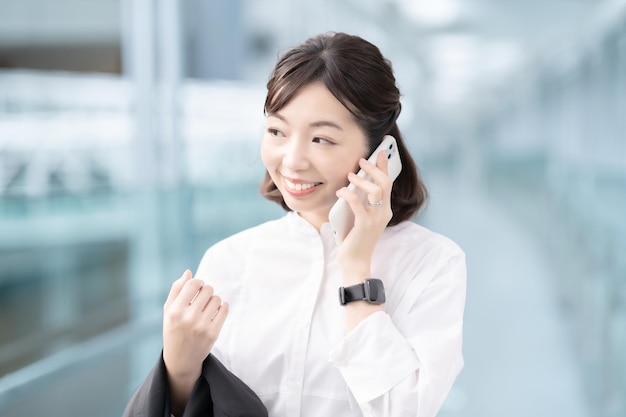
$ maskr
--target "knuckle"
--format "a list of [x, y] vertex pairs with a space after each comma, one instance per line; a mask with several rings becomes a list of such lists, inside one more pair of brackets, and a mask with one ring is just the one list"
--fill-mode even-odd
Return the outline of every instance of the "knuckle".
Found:
[[194, 322], [192, 318], [191, 314], [185, 313], [180, 313], [174, 318], [176, 323], [181, 327], [185, 328], [189, 328], [193, 326]]
[[203, 285], [203, 283], [201, 280], [194, 278], [193, 278], [186, 282], [184, 286], [190, 289], [192, 289], [196, 291], [200, 289]]
[[196, 330], [196, 336], [200, 338], [208, 341], [213, 342], [217, 339], [219, 335], [219, 331], [214, 327], [210, 326], [207, 326], [203, 327], [198, 327]]
[[204, 285], [202, 288], [202, 291], [207, 291], [210, 296], [213, 296], [214, 294], [214, 288], [212, 286], [208, 285]]
[[220, 307], [220, 311], [224, 316], [228, 315], [230, 308], [229, 304], [225, 302], [223, 303], [222, 303]]
[[169, 324], [173, 324], [178, 323], [181, 321], [181, 314], [179, 310], [168, 310], [164, 318]]
[[201, 326], [197, 326], [197, 325], [190, 328], [190, 332], [196, 336], [202, 337], [208, 333], [207, 329]]

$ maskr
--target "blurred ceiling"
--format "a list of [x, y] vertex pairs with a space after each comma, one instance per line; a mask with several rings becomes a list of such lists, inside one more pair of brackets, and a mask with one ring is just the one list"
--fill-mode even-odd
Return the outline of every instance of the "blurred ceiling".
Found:
[[417, 23], [435, 30], [455, 31], [462, 30], [483, 36], [531, 41], [543, 38], [544, 36], [569, 30], [590, 15], [604, 1], [580, 0], [522, 1], [504, 0], [434, 0], [426, 1], [396, 0], [398, 6], [407, 12], [407, 16]]
[[438, 102], [446, 106], [463, 103], [477, 90], [483, 91], [504, 81], [510, 81], [511, 75], [523, 68], [527, 69], [537, 61], [576, 42], [578, 36], [592, 31], [600, 16], [612, 6], [626, 3], [621, 0], [560, 0], [538, 1], [488, 0], [393, 0], [389, 3], [397, 7], [399, 15], [404, 16], [406, 26], [413, 26], [416, 39], [420, 39], [417, 54], [424, 71], [425, 81], [432, 90], [430, 95]]
[[[260, 71], [259, 59], [266, 59], [271, 66], [282, 41], [298, 42], [305, 36], [330, 28], [340, 30], [360, 29], [368, 24], [377, 26], [392, 46], [400, 40], [403, 45], [399, 59], [406, 69], [408, 83], [419, 83], [420, 91], [428, 90], [432, 99], [448, 109], [473, 99], [476, 91], [485, 92], [510, 79], [512, 73], [533, 67], [541, 57], [553, 55], [592, 31], [600, 16], [625, 5], [626, 0], [321, 0], [314, 3], [303, 0], [186, 0], [179, 3], [189, 12], [198, 15], [197, 22], [185, 22], [185, 39], [194, 44], [209, 61], [223, 63], [231, 59], [237, 48], [231, 48], [220, 55], [214, 55], [215, 45], [224, 44], [227, 37], [242, 33], [249, 34], [260, 33], [259, 42], [266, 46], [263, 57], [249, 53], [251, 46], [242, 44], [239, 52], [255, 76], [264, 79], [267, 71]], [[0, 0], [0, 47], [7, 51], [14, 51], [19, 48], [30, 48], [36, 56], [42, 57], [42, 47], [54, 52], [55, 45], [86, 45], [92, 49], [95, 44], [123, 44], [123, 9], [134, 1], [92, 0]], [[209, 18], [231, 9], [250, 17], [242, 24], [241, 17]], [[59, 52], [66, 61], [72, 51], [67, 49]], [[219, 40], [207, 41], [217, 33]], [[275, 42], [264, 42], [268, 38]], [[107, 54], [106, 60], [113, 61]]]

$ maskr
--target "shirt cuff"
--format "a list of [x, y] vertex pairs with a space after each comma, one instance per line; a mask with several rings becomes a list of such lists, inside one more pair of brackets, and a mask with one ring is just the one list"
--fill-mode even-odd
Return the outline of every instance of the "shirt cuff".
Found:
[[392, 322], [390, 316], [384, 312], [376, 312], [365, 319], [354, 328], [330, 354], [330, 362], [338, 368], [354, 397], [359, 404], [363, 404], [388, 392], [396, 385], [420, 368], [420, 364], [416, 354], [409, 343], [399, 331]]

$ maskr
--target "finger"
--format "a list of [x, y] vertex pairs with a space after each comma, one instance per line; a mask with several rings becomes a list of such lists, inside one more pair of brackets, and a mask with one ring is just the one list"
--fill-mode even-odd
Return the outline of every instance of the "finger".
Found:
[[178, 296], [184, 285], [192, 276], [191, 271], [188, 269], [184, 271], [182, 276], [173, 283], [165, 303], [164, 308], [168, 308], [174, 301]]
[[212, 324], [217, 332], [219, 333], [228, 315], [229, 311], [229, 305], [226, 301], [219, 306], [219, 307], [215, 313], [212, 318]]
[[203, 285], [198, 291], [196, 295], [190, 302], [190, 307], [196, 310], [200, 311], [204, 311], [207, 304], [210, 301], [214, 294], [214, 289], [209, 285]]
[[203, 326], [209, 326], [214, 330], [216, 325], [221, 329], [221, 325], [225, 319], [225, 316], [228, 312], [228, 303], [222, 303], [221, 297], [217, 296], [213, 296], [207, 304], [205, 309], [200, 317]]
[[387, 173], [387, 167], [386, 152], [382, 151], [378, 154], [377, 161], [377, 166], [362, 158], [359, 162], [360, 168], [368, 175], [369, 175], [372, 181], [373, 182], [384, 188], [390, 187], [391, 181]]
[[220, 297], [216, 295], [214, 295], [208, 300], [207, 300], [202, 310], [210, 319], [214, 319], [213, 318], [220, 307], [222, 303], [222, 301]]
[[388, 155], [387, 151], [383, 150], [383, 151], [379, 152], [377, 156], [376, 165], [381, 171], [387, 175], [388, 175]]
[[179, 294], [171, 305], [177, 305], [181, 307], [185, 307], [193, 303], [198, 295], [200, 290], [204, 285], [203, 281], [193, 278], [185, 282]]
[[366, 194], [373, 194], [378, 193], [380, 189], [378, 185], [370, 180], [359, 176], [351, 172], [348, 174], [348, 178], [351, 183]]
[[357, 194], [350, 190], [346, 187], [343, 187], [336, 192], [337, 197], [342, 198], [346, 201], [356, 217], [357, 217], [365, 213], [365, 208], [361, 200]]

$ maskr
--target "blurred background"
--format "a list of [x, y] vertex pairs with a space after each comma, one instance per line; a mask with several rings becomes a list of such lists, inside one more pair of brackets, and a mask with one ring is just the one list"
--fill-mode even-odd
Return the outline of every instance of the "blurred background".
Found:
[[279, 52], [329, 29], [361, 35], [379, 46], [393, 64], [404, 99], [399, 122], [432, 193], [428, 209], [416, 221], [457, 241], [468, 254], [468, 288], [464, 344], [466, 365], [439, 415], [473, 417], [613, 417], [626, 417], [626, 0], [315, 0], [0, 0], [0, 415], [9, 417], [52, 416], [120, 416], [130, 395], [160, 355], [162, 305], [171, 284], [187, 268], [195, 269], [205, 249], [216, 241], [259, 222], [281, 216], [283, 211], [257, 194], [263, 169], [258, 153], [262, 132], [265, 83]]

